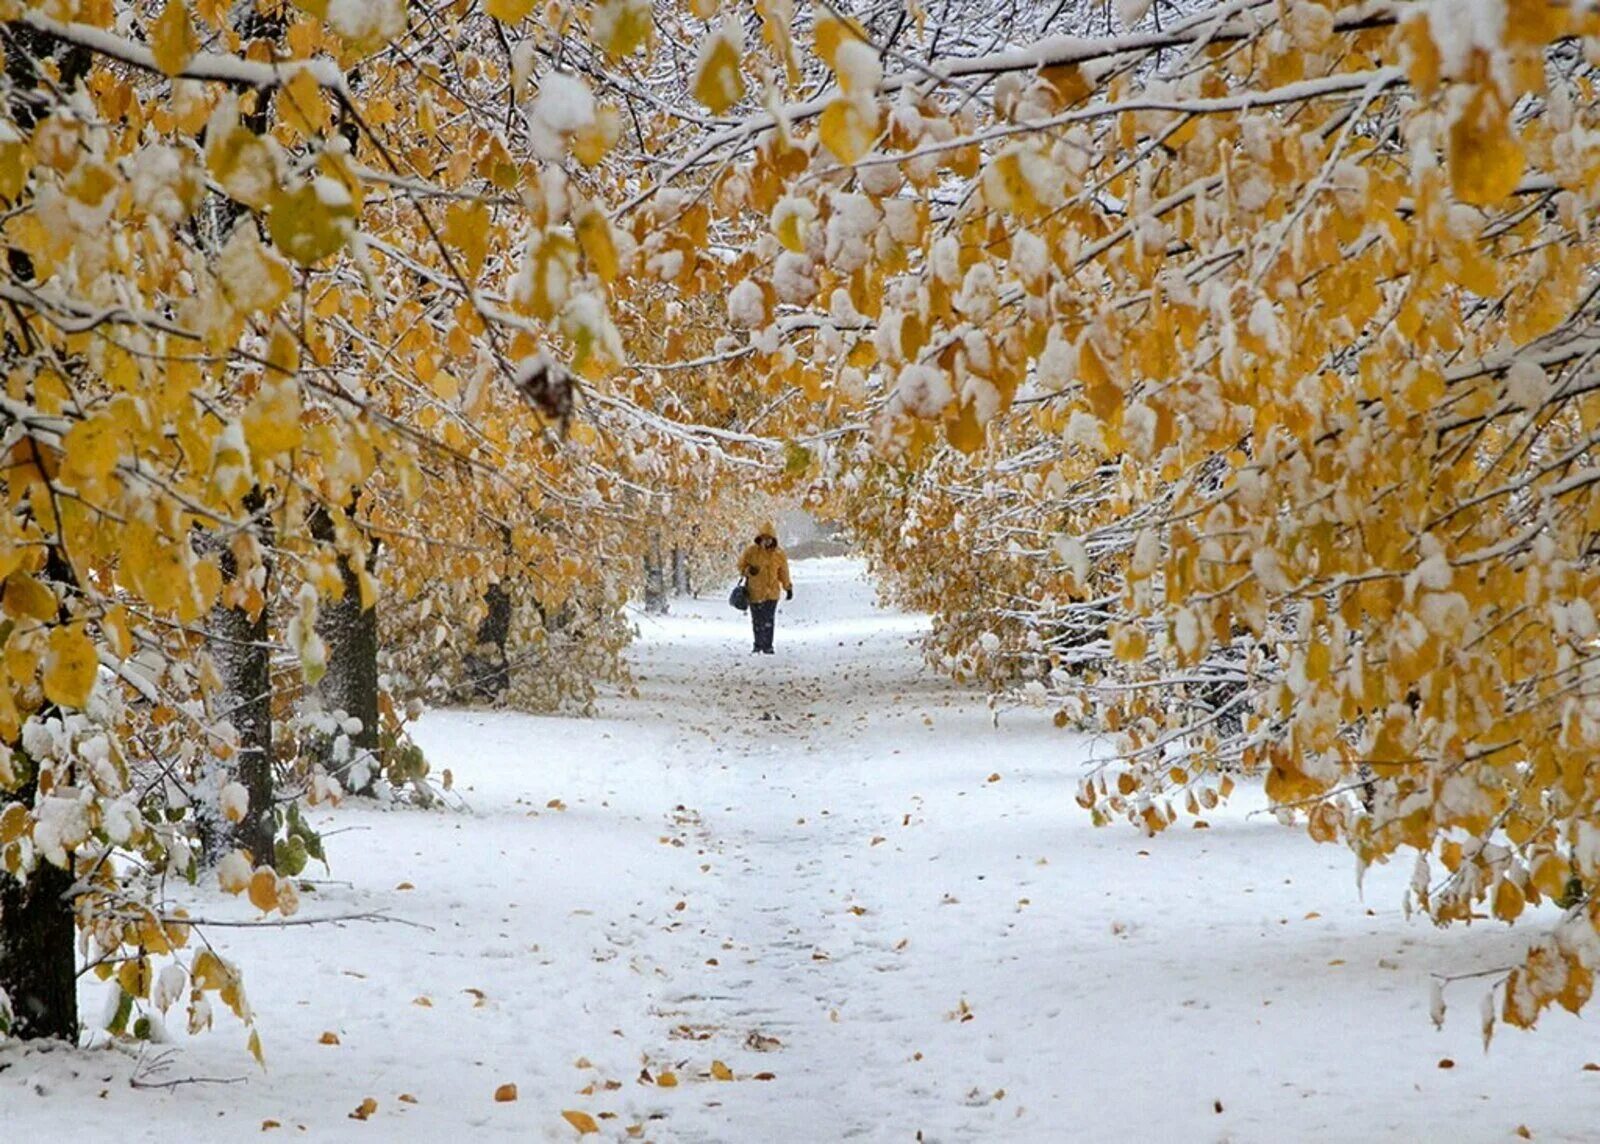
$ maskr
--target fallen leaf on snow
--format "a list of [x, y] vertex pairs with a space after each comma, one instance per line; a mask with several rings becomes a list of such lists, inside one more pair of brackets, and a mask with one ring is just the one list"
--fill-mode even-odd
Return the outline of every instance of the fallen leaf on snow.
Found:
[[501, 1103], [515, 1102], [518, 1098], [518, 1089], [516, 1083], [505, 1083], [498, 1086], [494, 1093], [494, 1101]]
[[581, 1135], [594, 1134], [599, 1132], [598, 1125], [592, 1116], [585, 1112], [576, 1110], [563, 1110], [561, 1116]]
[[368, 1119], [376, 1112], [378, 1105], [375, 1099], [369, 1097], [364, 1099], [357, 1108], [348, 1114], [348, 1118], [364, 1121]]
[[723, 1062], [719, 1060], [713, 1060], [711, 1067], [711, 1075], [716, 1079], [720, 1081], [730, 1081], [734, 1080], [734, 1075], [731, 1069]]
[[319, 1044], [330, 1046], [336, 1046], [341, 1044], [339, 1036], [335, 1033], [331, 1031], [324, 1031], [319, 1038]]

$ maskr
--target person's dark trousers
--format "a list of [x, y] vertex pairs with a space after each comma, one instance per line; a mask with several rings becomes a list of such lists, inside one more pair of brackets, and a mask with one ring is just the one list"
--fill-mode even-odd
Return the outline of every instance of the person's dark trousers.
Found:
[[754, 639], [754, 651], [773, 653], [773, 646], [777, 600], [761, 602], [751, 602], [750, 607]]

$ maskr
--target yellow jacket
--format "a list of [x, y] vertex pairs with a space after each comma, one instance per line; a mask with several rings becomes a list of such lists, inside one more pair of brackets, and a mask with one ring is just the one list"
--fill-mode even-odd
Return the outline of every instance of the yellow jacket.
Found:
[[[744, 552], [739, 561], [739, 573], [746, 578], [749, 597], [752, 604], [778, 600], [783, 592], [793, 589], [786, 555], [781, 548], [775, 547], [769, 549], [759, 544], [752, 544]], [[757, 537], [775, 537], [775, 529], [768, 523], [757, 533]]]

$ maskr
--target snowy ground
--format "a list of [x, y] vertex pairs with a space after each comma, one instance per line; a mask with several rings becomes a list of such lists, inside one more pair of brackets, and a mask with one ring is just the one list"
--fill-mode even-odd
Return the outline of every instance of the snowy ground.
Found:
[[[751, 659], [743, 618], [712, 599], [642, 623], [637, 695], [613, 697], [595, 720], [441, 711], [420, 725], [434, 767], [451, 767], [468, 809], [432, 813], [344, 808], [327, 816], [335, 880], [305, 898], [304, 916], [380, 909], [431, 927], [352, 925], [295, 931], [216, 931], [244, 969], [269, 1061], [257, 1071], [231, 1018], [180, 1048], [153, 1081], [203, 1079], [164, 1090], [130, 1088], [134, 1062], [122, 1053], [0, 1050], [0, 1139], [205, 1140], [266, 1139], [437, 1140], [466, 1128], [478, 1139], [575, 1140], [563, 1110], [593, 1115], [604, 1139], [672, 1141], [1467, 1141], [1600, 1139], [1600, 1047], [1581, 1021], [1556, 1012], [1535, 1035], [1502, 1030], [1485, 1056], [1475, 1027], [1479, 985], [1457, 985], [1443, 1033], [1426, 1016], [1428, 975], [1506, 964], [1521, 933], [1438, 931], [1398, 916], [1401, 870], [1375, 870], [1359, 899], [1348, 854], [1273, 824], [1247, 796], [1197, 829], [1146, 841], [1124, 826], [1094, 830], [1071, 796], [1087, 747], [1032, 712], [1008, 712], [996, 729], [986, 705], [920, 669], [916, 619], [876, 610], [856, 564], [825, 559], [796, 565], [797, 600], [780, 611], [777, 657]], [[206, 914], [239, 913], [240, 902], [205, 899]], [[99, 1012], [104, 985], [84, 986], [85, 1011]], [[377, 1104], [368, 1121], [348, 1117], [367, 1097]], [[497, 1104], [495, 1089], [511, 1082], [520, 1099]]]

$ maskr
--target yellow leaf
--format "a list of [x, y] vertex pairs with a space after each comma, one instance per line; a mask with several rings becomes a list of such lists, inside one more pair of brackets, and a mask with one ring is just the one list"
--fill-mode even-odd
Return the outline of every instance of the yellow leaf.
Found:
[[195, 955], [191, 968], [191, 979], [195, 988], [203, 991], [220, 990], [237, 980], [237, 973], [219, 957], [208, 950], [201, 950]]
[[734, 1075], [731, 1069], [723, 1062], [719, 1060], [713, 1060], [711, 1067], [711, 1073], [714, 1078], [720, 1081], [730, 1081], [734, 1080]]
[[299, 389], [293, 378], [285, 377], [268, 384], [263, 384], [246, 408], [242, 418], [242, 428], [253, 459], [258, 463], [288, 454], [301, 446], [303, 436], [301, 423], [302, 407]]
[[46, 698], [60, 706], [81, 708], [86, 704], [97, 675], [98, 661], [93, 643], [87, 636], [81, 623], [56, 628], [51, 632], [42, 681]]
[[1508, 922], [1514, 921], [1524, 909], [1526, 898], [1522, 888], [1508, 878], [1501, 878], [1496, 888], [1493, 899], [1493, 913], [1499, 919]]
[[232, 307], [243, 316], [273, 309], [288, 297], [293, 288], [292, 270], [275, 252], [261, 243], [253, 226], [243, 226], [236, 229], [225, 245], [217, 261], [217, 272], [222, 290]]
[[840, 46], [849, 38], [867, 41], [867, 36], [861, 24], [853, 19], [842, 21], [829, 14], [819, 14], [814, 25], [813, 38], [815, 52], [831, 70], [837, 70], [836, 55]]
[[369, 1097], [364, 1099], [358, 1107], [348, 1115], [348, 1118], [364, 1121], [368, 1119], [377, 1111], [378, 1105], [375, 1099]]
[[571, 145], [574, 156], [586, 167], [592, 167], [599, 163], [621, 135], [622, 123], [621, 115], [617, 108], [608, 104], [602, 104], [597, 108], [592, 122], [572, 134]]
[[25, 143], [20, 139], [0, 140], [0, 199], [15, 199], [26, 184], [31, 166], [31, 157]]
[[1114, 626], [1112, 634], [1112, 648], [1114, 656], [1121, 661], [1131, 663], [1138, 662], [1144, 658], [1148, 645], [1146, 633], [1142, 627], [1135, 623]]
[[579, 243], [586, 259], [602, 281], [608, 284], [614, 280], [619, 270], [619, 261], [609, 222], [604, 212], [598, 209], [585, 210], [578, 218], [576, 228]]
[[679, 1082], [675, 1073], [668, 1071], [658, 1074], [656, 1081], [657, 1086], [662, 1087], [676, 1087]]
[[134, 957], [122, 963], [116, 974], [119, 985], [126, 994], [135, 998], [143, 998], [148, 995], [152, 980], [152, 971], [149, 959], [145, 957]]
[[169, 0], [151, 29], [150, 46], [157, 66], [168, 76], [177, 76], [183, 72], [199, 49], [199, 42], [184, 0]]
[[[263, 1046], [258, 1031], [252, 1029], [247, 1045], [248, 1050], [260, 1066], [265, 1067]], [[269, 1123], [276, 1127], [276, 1122], [266, 1121], [263, 1124], [263, 1131]]]
[[458, 203], [447, 210], [443, 232], [446, 242], [465, 259], [468, 277], [477, 277], [487, 255], [490, 223], [489, 209], [485, 204], [477, 202]]
[[276, 101], [278, 116], [291, 128], [306, 138], [317, 136], [326, 129], [331, 120], [331, 112], [318, 82], [308, 69], [300, 67], [280, 89]]
[[206, 167], [233, 199], [259, 209], [266, 206], [277, 183], [277, 170], [272, 149], [263, 139], [245, 127], [235, 124], [231, 128], [208, 133], [206, 144]]
[[653, 31], [651, 6], [648, 0], [603, 0], [595, 9], [592, 25], [596, 40], [611, 58], [620, 59], [631, 55], [641, 47], [648, 47]]
[[594, 1134], [599, 1132], [599, 1128], [594, 1118], [585, 1112], [574, 1110], [564, 1110], [561, 1114], [564, 1119], [575, 1128], [580, 1135]]
[[732, 25], [725, 25], [716, 29], [702, 47], [693, 83], [693, 95], [714, 114], [720, 114], [737, 102], [744, 95], [745, 85], [740, 69], [741, 49]]
[[[269, 234], [276, 248], [303, 266], [315, 265], [343, 248], [347, 238], [346, 220], [353, 216], [353, 206], [336, 198], [326, 203], [314, 183], [306, 183], [293, 190], [281, 190], [274, 195], [268, 223]], [[325, 178], [317, 181], [326, 186], [330, 180]]]
[[1476, 89], [1451, 126], [1449, 131], [1448, 164], [1452, 188], [1458, 201], [1475, 205], [1490, 205], [1500, 202], [1514, 191], [1522, 179], [1526, 164], [1524, 151], [1511, 130], [1509, 110], [1487, 88]]
[[272, 869], [264, 866], [256, 869], [251, 877], [248, 888], [248, 896], [251, 903], [264, 912], [269, 912], [276, 908], [278, 896], [277, 891], [278, 877]]
[[111, 653], [119, 660], [125, 659], [132, 654], [133, 646], [132, 634], [128, 622], [128, 615], [126, 607], [119, 604], [109, 609], [101, 619], [101, 628], [106, 638]]
[[518, 1089], [516, 1083], [505, 1083], [498, 1086], [494, 1094], [494, 1101], [502, 1103], [515, 1102], [518, 1098]]
[[965, 454], [970, 454], [982, 447], [985, 439], [984, 427], [978, 422], [975, 406], [973, 402], [966, 402], [959, 405], [955, 417], [946, 417], [945, 425], [946, 435], [950, 445]]
[[869, 151], [878, 133], [878, 109], [875, 102], [840, 95], [823, 110], [819, 126], [819, 135], [823, 144], [842, 164], [853, 164]]
[[331, 1031], [324, 1031], [319, 1038], [319, 1044], [329, 1046], [337, 1046], [341, 1044], [341, 1040], [337, 1034]]
[[534, 9], [534, 0], [484, 0], [484, 9], [491, 16], [504, 23], [516, 23], [527, 17]]
[[5, 581], [3, 604], [5, 612], [16, 617], [47, 621], [55, 617], [59, 605], [54, 594], [47, 586], [19, 569], [10, 574]]

